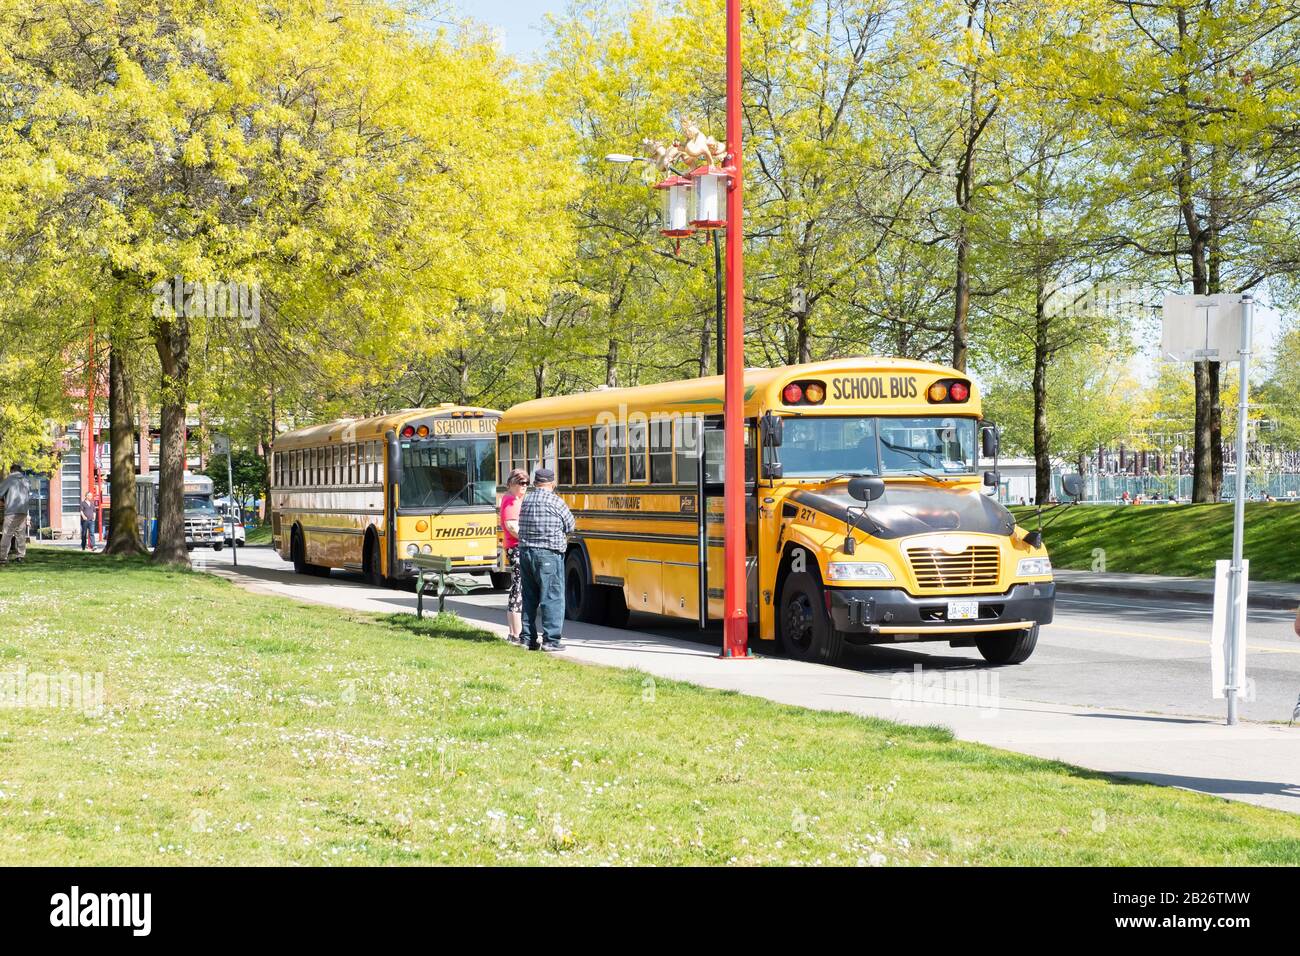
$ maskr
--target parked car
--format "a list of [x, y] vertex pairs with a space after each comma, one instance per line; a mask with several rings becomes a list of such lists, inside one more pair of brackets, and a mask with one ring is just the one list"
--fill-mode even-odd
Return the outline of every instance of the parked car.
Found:
[[227, 515], [223, 517], [224, 526], [223, 524], [222, 535], [224, 541], [229, 542], [232, 536], [232, 520], [233, 522], [233, 537], [236, 546], [243, 546], [246, 542], [246, 531], [242, 519]]

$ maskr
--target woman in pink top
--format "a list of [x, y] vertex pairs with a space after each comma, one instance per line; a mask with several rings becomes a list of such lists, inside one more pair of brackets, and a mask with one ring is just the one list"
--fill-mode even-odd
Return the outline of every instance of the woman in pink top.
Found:
[[522, 641], [522, 598], [518, 546], [518, 518], [523, 497], [528, 485], [527, 473], [520, 469], [513, 469], [508, 476], [506, 494], [501, 498], [499, 515], [507, 557], [511, 571], [511, 582], [507, 607], [507, 618], [510, 642], [516, 644]]

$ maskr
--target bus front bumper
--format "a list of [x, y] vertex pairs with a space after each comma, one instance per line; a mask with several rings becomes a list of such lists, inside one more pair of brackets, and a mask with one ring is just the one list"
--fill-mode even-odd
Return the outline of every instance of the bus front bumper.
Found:
[[[896, 640], [946, 639], [953, 635], [977, 635], [984, 632], [1019, 630], [1038, 624], [1051, 624], [1054, 612], [1055, 586], [1053, 582], [1019, 584], [1002, 594], [914, 596], [900, 589], [876, 588], [829, 588], [829, 610], [834, 627], [851, 639], [856, 638], [863, 642], [888, 642]], [[978, 607], [978, 618], [949, 619], [949, 601], [975, 603]]]

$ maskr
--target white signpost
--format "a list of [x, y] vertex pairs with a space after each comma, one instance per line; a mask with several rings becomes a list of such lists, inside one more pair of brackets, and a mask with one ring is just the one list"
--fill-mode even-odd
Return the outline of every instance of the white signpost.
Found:
[[[235, 499], [233, 485], [233, 472], [231, 443], [228, 437], [220, 435], [213, 435], [213, 454], [217, 456], [226, 455], [228, 468], [228, 519], [230, 523], [230, 547], [233, 566], [238, 567], [238, 554], [237, 529], [235, 523]], [[223, 517], [223, 533], [227, 519]]]
[[1239, 364], [1240, 377], [1236, 455], [1233, 556], [1231, 562], [1220, 561], [1216, 580], [1212, 651], [1212, 681], [1215, 697], [1227, 697], [1227, 724], [1237, 724], [1238, 690], [1245, 685], [1245, 633], [1248, 583], [1243, 548], [1249, 394], [1249, 360], [1252, 348], [1253, 299], [1249, 294], [1229, 295], [1167, 295], [1164, 301], [1162, 331], [1162, 354], [1166, 360], [1182, 362], [1208, 361], [1231, 362], [1235, 354]]

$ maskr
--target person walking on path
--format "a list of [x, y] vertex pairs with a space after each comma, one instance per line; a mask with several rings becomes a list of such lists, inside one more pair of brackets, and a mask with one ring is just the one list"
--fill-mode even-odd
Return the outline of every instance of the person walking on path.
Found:
[[98, 509], [93, 492], [88, 491], [80, 504], [81, 549], [94, 551], [96, 547], [96, 522]]
[[[563, 649], [561, 636], [565, 611], [564, 568], [568, 537], [575, 527], [575, 520], [569, 508], [555, 492], [555, 473], [548, 468], [538, 468], [534, 473], [532, 490], [525, 497], [520, 509], [518, 524], [523, 612], [523, 638], [529, 650], [559, 651]], [[538, 638], [538, 617], [540, 617], [541, 643]]]
[[18, 563], [25, 561], [27, 530], [31, 492], [30, 482], [16, 462], [11, 468], [9, 475], [0, 484], [0, 498], [3, 502], [3, 524], [0, 533], [0, 565], [8, 564], [11, 545], [16, 552]]
[[514, 644], [522, 644], [522, 610], [523, 606], [518, 534], [520, 510], [528, 484], [527, 473], [521, 469], [515, 469], [510, 472], [507, 482], [507, 490], [501, 501], [499, 514], [507, 560], [510, 566], [511, 580], [507, 605], [508, 640]]

